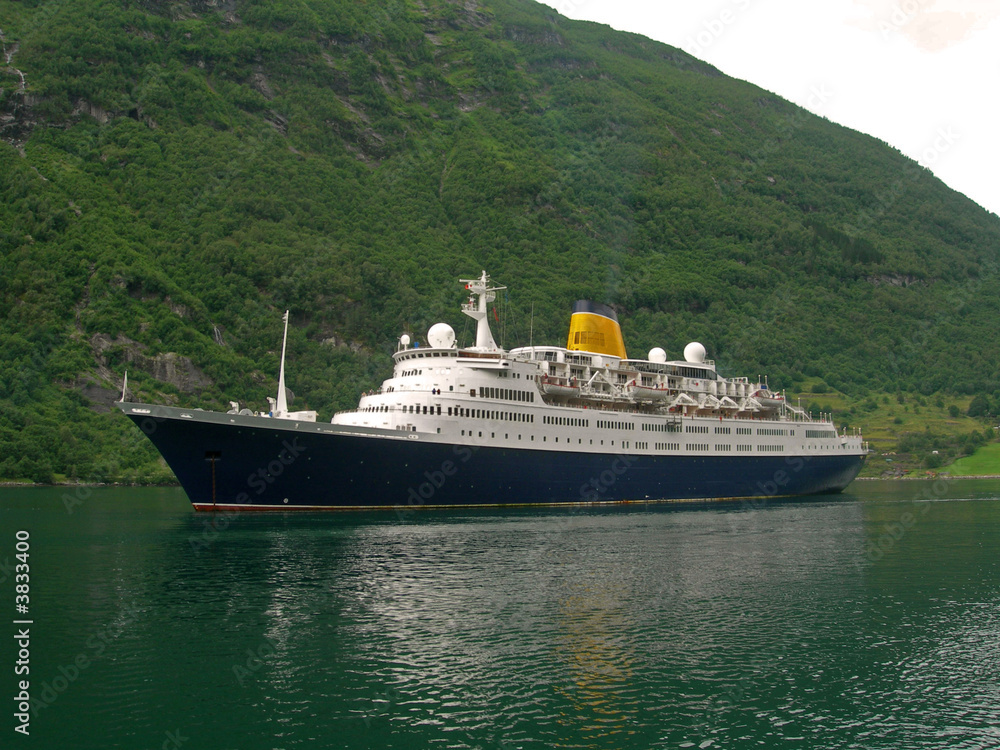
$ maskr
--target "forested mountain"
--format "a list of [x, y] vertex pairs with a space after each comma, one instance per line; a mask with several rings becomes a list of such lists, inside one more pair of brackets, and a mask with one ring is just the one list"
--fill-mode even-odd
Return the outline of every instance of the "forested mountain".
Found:
[[633, 357], [659, 345], [678, 358], [686, 341], [701, 340], [725, 375], [769, 373], [771, 385], [793, 389], [816, 375], [841, 392], [1000, 393], [997, 295], [1000, 221], [882, 142], [838, 126], [670, 47], [595, 24], [571, 21], [530, 0], [0, 0], [0, 313], [0, 478], [126, 479], [150, 475], [156, 456], [127, 421], [107, 409], [127, 371], [135, 397], [217, 409], [236, 399], [260, 409], [275, 386], [282, 313], [291, 309], [289, 382], [300, 406], [328, 416], [386, 377], [396, 338], [446, 320], [469, 342], [457, 278], [486, 270], [510, 291], [498, 301], [505, 345], [563, 342], [573, 299], [591, 298], [616, 307]]

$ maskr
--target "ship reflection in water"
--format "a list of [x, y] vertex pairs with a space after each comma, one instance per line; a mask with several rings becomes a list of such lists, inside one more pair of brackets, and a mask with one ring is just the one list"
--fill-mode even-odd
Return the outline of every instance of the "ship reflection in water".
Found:
[[[97, 489], [68, 515], [59, 490], [3, 490], [3, 527], [32, 529], [32, 618], [45, 625], [44, 647], [32, 652], [32, 687], [52, 699], [31, 723], [39, 747], [160, 747], [170, 731], [191, 738], [191, 747], [239, 747], [249, 750], [310, 746], [319, 738], [329, 747], [604, 748], [789, 746], [898, 748], [983, 747], [996, 745], [993, 696], [1000, 645], [1000, 578], [994, 544], [1000, 533], [1000, 483], [959, 483], [942, 490], [922, 504], [918, 493], [935, 484], [863, 482], [838, 499], [674, 506], [324, 514], [191, 514], [177, 490]], [[895, 525], [904, 513], [928, 507], [901, 535]], [[893, 531], [894, 546], [873, 555], [872, 544]]]

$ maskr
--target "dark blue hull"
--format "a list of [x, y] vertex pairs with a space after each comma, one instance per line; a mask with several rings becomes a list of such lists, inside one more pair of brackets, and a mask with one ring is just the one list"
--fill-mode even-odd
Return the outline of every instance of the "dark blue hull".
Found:
[[292, 422], [124, 403], [121, 409], [147, 434], [175, 474], [196, 509], [328, 509], [582, 503], [629, 501], [768, 497], [840, 492], [855, 478], [864, 463], [864, 455], [768, 456], [681, 456], [530, 450], [485, 445], [432, 442], [434, 437], [360, 429], [346, 431], [330, 425]]

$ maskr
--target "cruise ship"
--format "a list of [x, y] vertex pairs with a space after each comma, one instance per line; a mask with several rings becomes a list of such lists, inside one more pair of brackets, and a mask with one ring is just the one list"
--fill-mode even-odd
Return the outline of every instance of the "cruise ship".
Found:
[[528, 346], [505, 350], [495, 343], [489, 320], [490, 306], [499, 290], [484, 271], [478, 278], [460, 280], [467, 296], [461, 310], [476, 322], [475, 345], [458, 347], [454, 330], [446, 323], [433, 324], [422, 343], [405, 334], [399, 338], [391, 377], [361, 396], [358, 406], [321, 423], [315, 411], [289, 411], [286, 395], [283, 342], [277, 395], [262, 414], [236, 405], [227, 413], [136, 403], [123, 400], [116, 405], [149, 437], [177, 477], [196, 510], [301, 510], [543, 505], [761, 498], [841, 492], [858, 474], [869, 450], [860, 433], [840, 433], [828, 415], [811, 416], [762, 383], [719, 374], [700, 342], [688, 343], [680, 360], [669, 360], [663, 348], [653, 348], [644, 359], [628, 358], [616, 313], [610, 307], [585, 300], [574, 304], [566, 346]]

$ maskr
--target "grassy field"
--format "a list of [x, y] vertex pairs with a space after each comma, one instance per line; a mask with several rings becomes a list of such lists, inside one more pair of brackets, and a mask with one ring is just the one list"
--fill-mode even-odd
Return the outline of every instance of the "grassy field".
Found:
[[[859, 428], [875, 453], [870, 458], [863, 472], [864, 476], [925, 474], [928, 470], [952, 472], [952, 466], [945, 467], [976, 448], [976, 453], [963, 461], [983, 455], [993, 456], [992, 460], [984, 458], [982, 467], [966, 469], [962, 462], [958, 471], [966, 471], [962, 475], [1000, 473], [1000, 444], [989, 444], [986, 453], [980, 444], [995, 439], [993, 424], [965, 416], [972, 396], [906, 394], [873, 392], [859, 396], [851, 396], [830, 389], [819, 379], [806, 379], [799, 385], [800, 393], [788, 392], [789, 402], [810, 410], [815, 418], [819, 412], [830, 412], [838, 428]], [[979, 436], [975, 446], [969, 441], [974, 432]]]
[[1000, 443], [992, 443], [978, 449], [975, 454], [961, 458], [949, 466], [943, 468], [942, 472], [947, 473], [952, 476], [973, 476], [1000, 475]]

